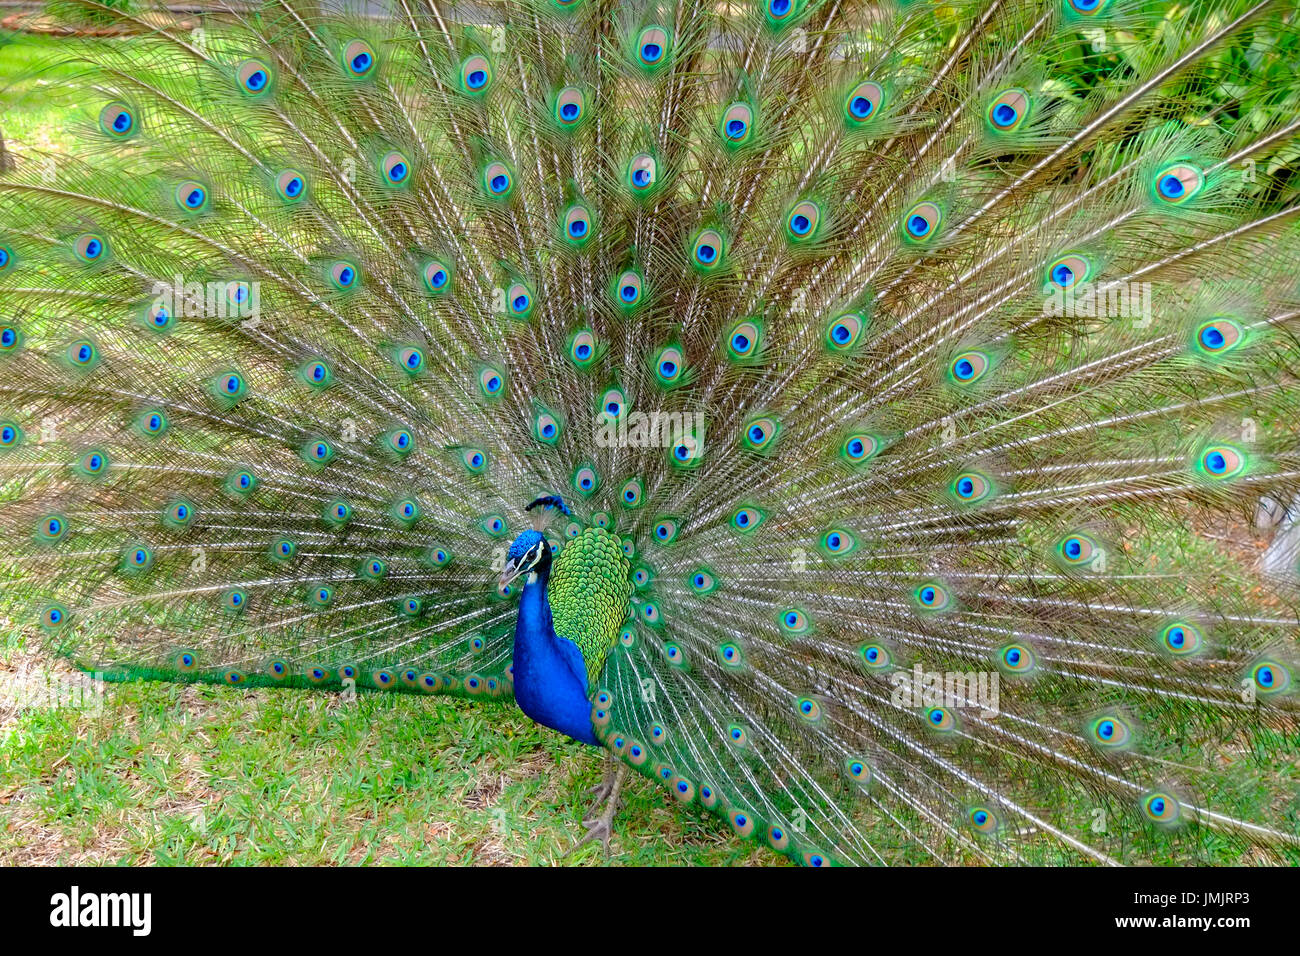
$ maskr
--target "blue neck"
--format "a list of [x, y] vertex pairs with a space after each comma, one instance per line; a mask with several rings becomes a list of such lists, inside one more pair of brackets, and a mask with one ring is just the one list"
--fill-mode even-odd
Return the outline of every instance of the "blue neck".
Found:
[[547, 596], [548, 567], [524, 586], [516, 625], [513, 657], [515, 696], [523, 712], [536, 722], [561, 732], [580, 742], [600, 746], [592, 730], [585, 662], [573, 641], [556, 636]]

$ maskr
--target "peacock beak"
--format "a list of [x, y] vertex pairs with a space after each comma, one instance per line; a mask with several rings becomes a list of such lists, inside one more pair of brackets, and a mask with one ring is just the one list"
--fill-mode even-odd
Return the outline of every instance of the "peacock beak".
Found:
[[499, 580], [499, 588], [503, 589], [511, 582], [526, 570], [527, 564], [527, 555], [521, 555], [520, 557], [508, 559], [501, 573]]

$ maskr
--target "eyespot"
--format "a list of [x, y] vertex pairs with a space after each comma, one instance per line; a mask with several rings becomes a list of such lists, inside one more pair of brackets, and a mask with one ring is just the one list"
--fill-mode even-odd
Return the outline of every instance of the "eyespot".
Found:
[[188, 179], [177, 186], [174, 193], [176, 202], [184, 211], [192, 213], [201, 211], [207, 206], [209, 199], [208, 190], [202, 183]]
[[37, 521], [36, 526], [38, 538], [47, 543], [53, 543], [62, 539], [68, 531], [68, 522], [62, 517], [55, 514], [48, 514]]
[[384, 436], [383, 442], [388, 451], [399, 458], [404, 458], [414, 451], [416, 447], [415, 438], [409, 430], [404, 428], [398, 428], [389, 431]]
[[359, 567], [359, 571], [362, 577], [371, 580], [381, 580], [386, 576], [387, 570], [386, 562], [376, 556], [372, 556], [362, 560]]
[[766, 517], [759, 509], [749, 506], [744, 506], [734, 512], [731, 518], [731, 525], [736, 529], [744, 533], [753, 533]]
[[998, 830], [999, 822], [996, 816], [987, 807], [974, 807], [967, 811], [967, 822], [975, 831], [983, 835], [992, 835]]
[[737, 723], [733, 723], [728, 726], [726, 730], [726, 736], [728, 741], [732, 746], [743, 749], [749, 746], [750, 740], [747, 729], [744, 725]]
[[987, 371], [991, 364], [988, 357], [984, 353], [977, 351], [967, 351], [956, 356], [950, 364], [949, 369], [950, 379], [955, 383], [961, 385], [967, 385], [979, 380]]
[[639, 273], [633, 270], [626, 270], [614, 282], [615, 298], [620, 307], [626, 310], [634, 307], [640, 303], [643, 293], [643, 280]]
[[778, 26], [790, 21], [798, 14], [802, 5], [802, 0], [765, 0], [766, 15], [771, 23]]
[[849, 123], [855, 126], [863, 124], [872, 119], [877, 115], [884, 98], [883, 88], [878, 84], [869, 80], [860, 83], [850, 91], [844, 102], [845, 115]]
[[500, 369], [486, 364], [479, 370], [478, 382], [481, 393], [485, 398], [492, 399], [500, 398], [504, 393], [506, 380], [504, 372]]
[[163, 514], [164, 522], [176, 528], [184, 528], [193, 524], [196, 513], [194, 506], [186, 500], [178, 500], [168, 505], [165, 509]]
[[1167, 652], [1179, 656], [1189, 656], [1195, 654], [1201, 647], [1203, 643], [1203, 636], [1198, 628], [1188, 622], [1179, 620], [1172, 623], [1163, 628], [1159, 635], [1160, 647]]
[[684, 369], [684, 358], [681, 349], [675, 346], [669, 346], [660, 350], [655, 357], [653, 363], [653, 370], [660, 384], [666, 386], [670, 386], [681, 381]]
[[725, 666], [731, 668], [738, 668], [744, 665], [744, 656], [739, 646], [733, 642], [727, 642], [720, 645], [718, 649], [718, 657], [720, 662]]
[[652, 537], [655, 542], [662, 545], [667, 545], [675, 541], [679, 533], [680, 527], [679, 519], [672, 517], [662, 517], [655, 524], [652, 530]]
[[1071, 289], [1080, 283], [1088, 281], [1093, 275], [1093, 267], [1089, 259], [1078, 253], [1070, 253], [1056, 260], [1049, 265], [1047, 271], [1047, 281], [1058, 288], [1063, 289]]
[[439, 294], [449, 290], [451, 279], [451, 268], [439, 260], [431, 260], [423, 266], [422, 275], [425, 287], [430, 293]]
[[871, 783], [872, 773], [870, 764], [864, 759], [860, 757], [850, 757], [843, 762], [844, 774], [853, 782], [860, 786], [866, 786]]
[[507, 527], [505, 520], [499, 515], [495, 514], [490, 514], [481, 519], [479, 523], [480, 528], [490, 536], [495, 537], [500, 537], [506, 533]]
[[248, 385], [242, 374], [237, 371], [231, 370], [215, 377], [211, 385], [214, 395], [225, 402], [232, 403], [243, 399], [248, 393]]
[[78, 339], [67, 346], [64, 353], [68, 361], [74, 366], [82, 370], [88, 371], [96, 367], [100, 360], [100, 354], [94, 342], [88, 339]]
[[798, 203], [788, 212], [785, 220], [786, 224], [787, 236], [791, 241], [800, 242], [812, 239], [817, 233], [821, 218], [821, 209], [815, 202], [805, 200]]
[[598, 356], [598, 342], [594, 334], [588, 329], [578, 330], [572, 337], [569, 346], [569, 358], [578, 368], [585, 368], [590, 366]]
[[601, 485], [598, 475], [593, 466], [588, 464], [581, 466], [574, 472], [571, 483], [575, 490], [584, 497], [589, 496], [597, 491]]
[[776, 419], [770, 416], [762, 416], [750, 420], [742, 428], [742, 442], [747, 449], [757, 452], [769, 451], [776, 440], [780, 430], [780, 424]]
[[640, 62], [643, 66], [654, 69], [663, 64], [667, 59], [669, 51], [669, 37], [667, 32], [664, 28], [657, 26], [650, 26], [640, 32], [637, 42], [637, 51]]
[[240, 589], [227, 590], [223, 595], [222, 600], [223, 605], [227, 610], [234, 611], [243, 611], [247, 603], [247, 593]]
[[280, 537], [273, 541], [269, 551], [271, 559], [281, 563], [291, 561], [296, 555], [297, 546], [290, 538]]
[[790, 608], [781, 612], [778, 616], [778, 622], [783, 632], [788, 636], [799, 636], [809, 633], [812, 628], [811, 618], [804, 611], [798, 608]]
[[483, 170], [482, 181], [489, 196], [499, 199], [507, 198], [511, 193], [513, 188], [513, 176], [511, 170], [502, 162], [496, 161], [488, 164]]
[[1160, 170], [1154, 177], [1153, 187], [1156, 198], [1164, 204], [1177, 205], [1187, 202], [1198, 194], [1204, 186], [1204, 174], [1196, 167], [1186, 163], [1175, 163]]
[[24, 343], [24, 337], [20, 329], [11, 325], [2, 325], [0, 329], [0, 354], [13, 353], [18, 351]]
[[363, 78], [371, 74], [377, 64], [377, 60], [373, 48], [363, 40], [355, 39], [345, 45], [343, 51], [341, 59], [345, 69], [352, 76], [356, 78]]
[[880, 442], [876, 437], [864, 432], [856, 432], [847, 436], [841, 447], [841, 457], [850, 464], [859, 465], [868, 461], [876, 455], [880, 448]]
[[506, 289], [506, 300], [511, 316], [517, 319], [526, 320], [532, 312], [533, 304], [532, 294], [528, 287], [521, 282], [514, 282]]
[[488, 460], [485, 452], [477, 448], [461, 448], [460, 457], [462, 463], [468, 471], [474, 474], [480, 474], [487, 468]]
[[10, 421], [0, 421], [0, 451], [6, 451], [14, 448], [18, 446], [22, 443], [23, 435], [22, 430], [14, 423]]
[[400, 523], [408, 527], [418, 521], [421, 516], [421, 509], [418, 501], [410, 497], [397, 500], [390, 509], [390, 514]]
[[604, 415], [611, 420], [618, 420], [628, 408], [625, 396], [622, 390], [616, 387], [612, 387], [605, 390], [601, 398], [600, 413]]
[[333, 461], [336, 456], [337, 452], [332, 443], [326, 439], [318, 438], [304, 444], [301, 449], [301, 456], [309, 463], [319, 465], [326, 465]]
[[174, 665], [178, 671], [189, 672], [197, 668], [198, 664], [198, 656], [196, 652], [185, 650], [176, 654], [174, 658]]
[[643, 565], [638, 567], [633, 571], [632, 578], [632, 582], [637, 590], [644, 590], [648, 588], [653, 581], [653, 571], [648, 567]]
[[406, 183], [411, 173], [410, 161], [401, 153], [397, 151], [390, 151], [383, 156], [379, 164], [379, 170], [386, 184], [396, 186]]
[[[780, 825], [773, 825], [767, 828], [766, 834], [769, 845], [778, 852], [784, 852], [790, 847], [790, 840], [788, 832]], [[789, 4], [791, 0], [769, 0], [769, 7], [778, 4]]]
[[1023, 89], [1013, 88], [1000, 93], [989, 106], [986, 115], [991, 128], [995, 131], [1002, 133], [1011, 131], [1019, 127], [1029, 115], [1030, 98]]
[[139, 431], [150, 436], [159, 436], [169, 428], [169, 422], [164, 413], [157, 410], [147, 410], [137, 417], [135, 424]]
[[624, 507], [629, 509], [638, 507], [641, 503], [643, 488], [642, 482], [637, 478], [633, 478], [624, 483], [620, 491], [619, 498]]
[[251, 96], [262, 96], [272, 87], [273, 72], [262, 61], [255, 59], [248, 59], [239, 64], [236, 71], [236, 75], [240, 86], [244, 93]]
[[1132, 728], [1124, 719], [1114, 715], [1103, 715], [1092, 720], [1088, 725], [1089, 739], [1096, 745], [1108, 750], [1121, 749], [1132, 741]]
[[136, 116], [132, 109], [126, 104], [119, 101], [107, 103], [101, 110], [99, 116], [100, 128], [109, 136], [115, 139], [126, 139], [135, 134], [137, 127]]
[[360, 274], [359, 269], [354, 262], [343, 260], [332, 262], [328, 269], [328, 275], [332, 283], [340, 290], [347, 290], [353, 288], [358, 282]]
[[82, 477], [93, 478], [101, 477], [107, 473], [110, 463], [107, 454], [100, 450], [96, 449], [83, 454], [77, 463], [76, 469]]
[[903, 221], [905, 238], [913, 242], [925, 241], [931, 239], [936, 232], [941, 222], [942, 214], [939, 206], [932, 202], [927, 201], [916, 204], [905, 216]]
[[334, 379], [332, 369], [328, 363], [321, 359], [312, 359], [298, 368], [298, 377], [301, 382], [316, 390], [322, 390], [332, 386]]
[[727, 337], [727, 346], [730, 358], [734, 361], [746, 361], [756, 358], [761, 350], [762, 340], [762, 331], [758, 323], [752, 320], [747, 320], [737, 324], [730, 332]]
[[327, 523], [337, 526], [342, 526], [349, 522], [352, 516], [352, 509], [349, 503], [341, 499], [336, 499], [325, 506], [323, 517]]
[[591, 214], [585, 206], [577, 205], [568, 209], [563, 220], [563, 232], [565, 240], [572, 245], [580, 246], [586, 243], [594, 233]]
[[1285, 666], [1276, 660], [1266, 659], [1255, 664], [1250, 671], [1250, 678], [1256, 693], [1268, 696], [1278, 695], [1286, 691], [1291, 686], [1292, 676], [1290, 670]]
[[664, 645], [663, 654], [670, 665], [677, 667], [686, 667], [686, 658], [684, 652], [676, 643], [669, 642]]
[[694, 784], [687, 778], [679, 774], [673, 774], [668, 781], [671, 794], [679, 803], [686, 804], [693, 800], [696, 792]]
[[78, 257], [84, 261], [93, 263], [107, 257], [107, 243], [102, 237], [96, 234], [83, 234], [74, 241], [73, 248]]
[[1056, 550], [1058, 557], [1069, 566], [1087, 566], [1097, 559], [1099, 546], [1095, 540], [1086, 534], [1077, 532], [1069, 534], [1058, 543]]
[[867, 324], [865, 319], [860, 313], [846, 313], [832, 319], [827, 325], [825, 339], [826, 343], [831, 350], [841, 352], [850, 350], [859, 344], [863, 332]]
[[626, 173], [626, 181], [634, 193], [644, 193], [650, 191], [657, 182], [657, 161], [650, 153], [638, 153], [629, 162]]
[[819, 541], [820, 549], [828, 556], [834, 558], [844, 557], [856, 551], [857, 543], [855, 537], [847, 530], [840, 528], [831, 528], [822, 535]]
[[5, 244], [0, 244], [0, 275], [2, 275], [12, 267], [15, 260], [14, 254], [11, 248]]
[[1026, 675], [1033, 672], [1037, 665], [1036, 657], [1031, 649], [1022, 643], [1012, 643], [1001, 647], [997, 653], [997, 662], [1000, 669], [1009, 674], [1016, 675]]
[[874, 671], [888, 670], [892, 665], [893, 660], [892, 655], [886, 647], [877, 643], [868, 643], [859, 648], [859, 657], [867, 668]]
[[623, 553], [627, 558], [631, 559], [635, 557], [637, 551], [634, 537], [628, 536], [621, 539], [621, 549]]
[[725, 245], [724, 238], [720, 232], [715, 229], [704, 229], [696, 237], [692, 246], [692, 258], [697, 268], [708, 271], [716, 269], [723, 261], [725, 256]]
[[259, 482], [256, 475], [250, 470], [246, 468], [240, 468], [229, 474], [226, 479], [225, 486], [227, 491], [240, 497], [244, 497], [252, 493], [257, 487]]
[[406, 346], [397, 352], [398, 364], [409, 374], [413, 375], [421, 371], [425, 365], [426, 359], [423, 349], [417, 346]]
[[298, 202], [306, 195], [306, 181], [303, 175], [296, 170], [286, 169], [278, 174], [276, 180], [276, 189], [281, 198], [289, 202]]
[[1203, 474], [1214, 480], [1224, 480], [1236, 477], [1244, 471], [1247, 463], [1246, 456], [1241, 452], [1227, 445], [1215, 445], [1205, 450], [1199, 458], [1199, 467]]
[[743, 145], [751, 139], [753, 123], [753, 110], [748, 104], [741, 102], [736, 102], [727, 107], [723, 112], [719, 124], [719, 131], [725, 144], [732, 148]]
[[942, 706], [935, 706], [926, 710], [924, 714], [926, 722], [931, 730], [942, 733], [949, 733], [956, 729], [956, 720], [953, 712]]
[[575, 87], [564, 87], [556, 96], [553, 115], [559, 125], [563, 128], [572, 128], [579, 124], [584, 117], [585, 107], [585, 100], [582, 91]]
[[1064, 0], [1067, 11], [1087, 17], [1095, 16], [1106, 8], [1111, 0]]
[[542, 410], [536, 414], [534, 421], [534, 437], [546, 444], [555, 444], [561, 435], [562, 427], [560, 422], [550, 411]]
[[1195, 337], [1195, 344], [1204, 353], [1211, 355], [1219, 355], [1232, 350], [1240, 344], [1245, 334], [1240, 324], [1230, 318], [1222, 317], [1202, 324], [1198, 327]]
[[599, 528], [611, 528], [611, 523], [610, 516], [605, 512], [595, 512], [592, 516], [591, 521], [592, 525]]
[[755, 819], [743, 810], [734, 810], [729, 815], [728, 820], [735, 834], [740, 837], [745, 838], [752, 836], [755, 831]]
[[449, 563], [452, 557], [451, 552], [446, 548], [439, 546], [432, 546], [426, 553], [426, 561], [436, 567], [442, 567]]
[[951, 494], [962, 504], [973, 504], [984, 500], [992, 494], [993, 488], [992, 484], [987, 477], [975, 472], [967, 472], [959, 475], [950, 486]]
[[119, 566], [126, 572], [134, 574], [146, 572], [152, 568], [155, 560], [154, 555], [151, 549], [141, 544], [137, 544], [125, 549]]
[[487, 57], [480, 55], [474, 55], [465, 59], [461, 65], [460, 72], [460, 80], [464, 91], [473, 94], [482, 94], [490, 88], [493, 78], [493, 73], [491, 64]]
[[634, 629], [629, 626], [625, 626], [620, 630], [619, 641], [622, 646], [629, 648], [634, 646], [636, 642], [636, 633]]
[[916, 588], [913, 593], [913, 597], [917, 606], [924, 611], [933, 612], [942, 611], [951, 608], [953, 601], [952, 597], [945, 586], [936, 582], [927, 582]]
[[1144, 795], [1139, 802], [1139, 806], [1146, 819], [1160, 826], [1173, 826], [1179, 823], [1181, 819], [1181, 803], [1178, 798], [1164, 791], [1154, 791]]

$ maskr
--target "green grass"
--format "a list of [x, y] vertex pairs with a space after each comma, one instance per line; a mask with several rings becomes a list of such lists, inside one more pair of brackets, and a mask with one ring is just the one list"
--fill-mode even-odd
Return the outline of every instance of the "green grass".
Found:
[[[144, 683], [108, 686], [101, 710], [14, 706], [14, 684], [41, 682], [46, 671], [72, 675], [32, 649], [15, 630], [0, 640], [0, 864], [296, 864], [555, 864], [585, 831], [580, 822], [603, 771], [602, 755], [533, 724], [515, 708], [370, 693], [348, 703], [338, 695], [293, 691], [241, 691], [186, 685]], [[665, 792], [640, 777], [629, 776], [612, 846], [612, 861], [624, 865], [729, 865], [782, 863], [775, 855], [732, 838], [719, 821], [699, 811], [679, 813]], [[567, 862], [603, 865], [603, 850], [589, 844]]]

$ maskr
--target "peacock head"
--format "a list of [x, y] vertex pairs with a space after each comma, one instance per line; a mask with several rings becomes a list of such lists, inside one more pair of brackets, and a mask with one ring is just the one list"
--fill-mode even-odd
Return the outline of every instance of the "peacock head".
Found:
[[522, 575], [542, 574], [549, 570], [551, 562], [551, 548], [541, 528], [551, 513], [556, 512], [569, 516], [571, 512], [559, 496], [547, 495], [535, 499], [525, 507], [525, 511], [536, 512], [534, 516], [537, 526], [521, 533], [511, 544], [499, 584], [502, 589], [512, 581]]
[[512, 581], [522, 575], [535, 573], [539, 574], [549, 569], [551, 561], [551, 549], [545, 536], [540, 530], [528, 529], [519, 535], [511, 544], [499, 584], [503, 588]]

